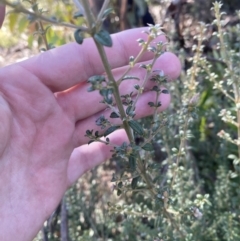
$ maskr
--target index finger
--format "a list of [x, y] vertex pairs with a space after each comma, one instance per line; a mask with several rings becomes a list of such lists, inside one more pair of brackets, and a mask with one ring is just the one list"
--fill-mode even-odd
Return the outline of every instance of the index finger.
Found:
[[[93, 75], [98, 75], [104, 73], [104, 68], [96, 47], [92, 37], [84, 40], [83, 44], [79, 45], [76, 43], [72, 43], [50, 50], [28, 60], [21, 62], [20, 65], [35, 75], [47, 86], [54, 92], [67, 89], [86, 80]], [[105, 48], [112, 69], [123, 66], [128, 64], [129, 58], [131, 56], [136, 56], [139, 52], [141, 48], [136, 41], [139, 38], [147, 39], [147, 35], [141, 31], [146, 30], [148, 28], [139, 28], [128, 30], [112, 35], [113, 43], [113, 48]], [[148, 52], [142, 56], [141, 61], [149, 60], [153, 57], [152, 53]], [[166, 41], [166, 38], [162, 35], [157, 38], [156, 41]]]

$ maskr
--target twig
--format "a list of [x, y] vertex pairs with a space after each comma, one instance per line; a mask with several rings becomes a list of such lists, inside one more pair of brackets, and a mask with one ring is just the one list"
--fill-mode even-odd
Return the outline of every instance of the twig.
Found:
[[65, 198], [64, 196], [61, 203], [61, 226], [60, 224], [61, 232], [61, 241], [69, 241], [68, 228], [68, 217]]
[[41, 230], [42, 233], [42, 237], [43, 241], [49, 241], [46, 228], [44, 225]]
[[97, 22], [101, 22], [102, 16], [107, 7], [108, 7], [110, 0], [105, 0], [99, 13], [97, 18]]
[[20, 3], [16, 4], [10, 2], [6, 0], [0, 0], [0, 4], [1, 3], [4, 5], [10, 6], [12, 8], [17, 12], [21, 12], [22, 13], [27, 14], [39, 20], [42, 20], [44, 22], [52, 23], [52, 24], [65, 27], [76, 29], [79, 29], [83, 31], [84, 32], [89, 32], [87, 28], [86, 27], [82, 27], [72, 24], [61, 22], [58, 21], [51, 18], [47, 18], [47, 17], [40, 15], [42, 14], [37, 14], [28, 10], [29, 9], [24, 8]]
[[49, 50], [50, 48], [50, 47], [47, 40], [46, 35], [46, 29], [44, 29], [42, 22], [43, 21], [38, 20], [40, 21], [38, 21], [41, 32], [41, 35], [45, 45], [46, 49]]
[[80, 0], [73, 0], [73, 2], [78, 9], [82, 14], [84, 14], [84, 10], [80, 2], [78, 1]]

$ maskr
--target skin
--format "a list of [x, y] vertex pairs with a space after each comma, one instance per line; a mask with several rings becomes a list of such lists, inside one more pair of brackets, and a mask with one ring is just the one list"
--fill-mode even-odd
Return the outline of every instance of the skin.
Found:
[[[22, 62], [0, 69], [0, 202], [0, 240], [9, 241], [15, 240], [22, 241], [32, 240], [40, 229], [44, 222], [51, 214], [59, 203], [65, 192], [83, 173], [104, 161], [111, 156], [110, 147], [99, 143], [86, 144], [88, 140], [84, 135], [86, 130], [95, 128], [95, 121], [97, 117], [106, 112], [105, 107], [98, 102], [102, 99], [96, 91], [90, 93], [86, 91], [89, 86], [86, 81], [89, 77], [105, 72], [92, 39], [85, 39], [83, 46], [71, 43], [44, 53]], [[144, 29], [134, 29], [116, 34], [112, 36], [114, 44], [112, 48], [106, 48], [107, 56], [118, 56], [109, 58], [115, 76], [120, 76], [127, 67], [129, 55], [136, 56], [140, 48], [136, 43], [136, 39], [146, 36], [140, 32]], [[156, 62], [154, 69], [162, 69], [170, 80], [176, 79], [180, 72], [180, 64], [178, 58], [173, 53], [165, 53]], [[137, 118], [151, 114], [152, 109], [148, 108], [147, 102], [155, 100], [151, 93], [146, 91], [140, 99], [137, 114]], [[112, 143], [121, 144], [126, 138], [124, 131], [117, 131], [109, 136]], [[170, 94], [163, 94], [159, 97], [162, 104], [161, 110], [166, 109], [170, 102]], [[133, 88], [134, 81], [125, 81], [121, 89], [121, 93], [126, 93]], [[143, 78], [145, 73], [136, 66], [130, 74]], [[152, 57], [149, 52], [143, 56], [141, 62], [147, 63]], [[166, 40], [161, 36], [159, 40]]]

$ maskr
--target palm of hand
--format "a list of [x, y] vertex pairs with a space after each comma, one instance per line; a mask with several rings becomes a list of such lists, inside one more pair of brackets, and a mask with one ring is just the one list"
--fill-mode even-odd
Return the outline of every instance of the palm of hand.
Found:
[[[57, 100], [54, 95], [38, 78], [21, 67], [15, 66], [10, 69], [8, 76], [1, 76], [1, 85], [2, 95], [9, 104], [3, 102], [1, 112], [1, 116], [5, 116], [2, 125], [8, 128], [1, 129], [2, 142], [2, 157], [1, 166], [5, 168], [0, 169], [1, 173], [0, 175], [5, 181], [14, 185], [18, 185], [19, 189], [10, 186], [8, 194], [5, 198], [9, 200], [19, 199], [23, 202], [29, 203], [30, 196], [34, 195], [37, 202], [32, 205], [38, 205], [47, 201], [49, 210], [43, 210], [48, 214], [58, 203], [61, 197], [69, 184], [67, 176], [67, 167], [70, 156], [75, 146], [73, 136], [75, 124], [69, 117]], [[23, 193], [21, 188], [25, 186], [29, 187]], [[12, 176], [10, 172], [15, 173]]]

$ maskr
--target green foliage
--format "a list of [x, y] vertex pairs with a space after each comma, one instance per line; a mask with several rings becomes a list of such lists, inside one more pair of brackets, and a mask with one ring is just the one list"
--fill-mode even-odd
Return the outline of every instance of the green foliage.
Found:
[[112, 47], [112, 40], [110, 34], [105, 30], [101, 29], [99, 32], [95, 33], [93, 37], [98, 43], [108, 47]]

